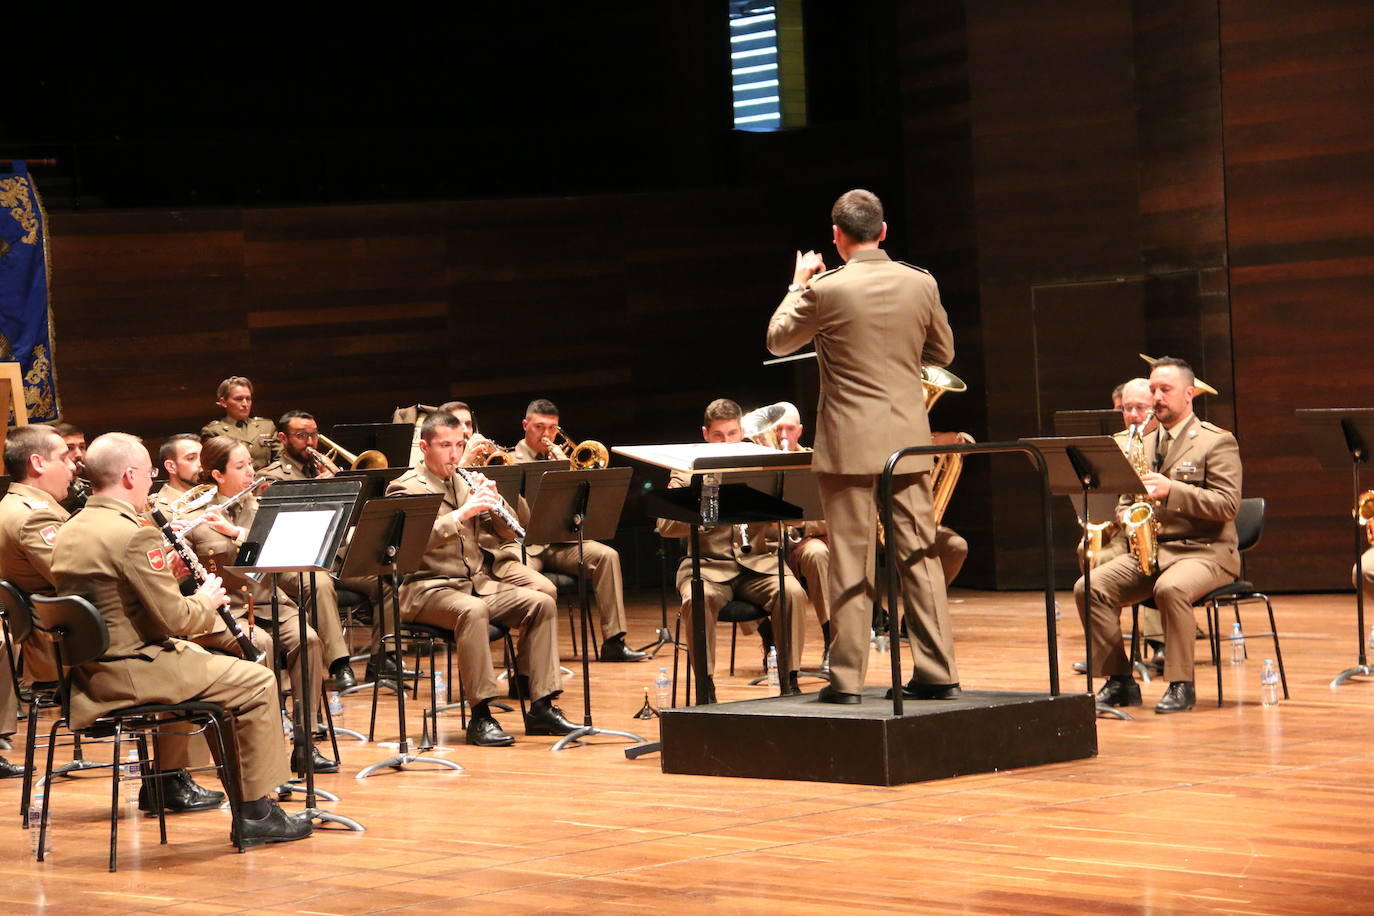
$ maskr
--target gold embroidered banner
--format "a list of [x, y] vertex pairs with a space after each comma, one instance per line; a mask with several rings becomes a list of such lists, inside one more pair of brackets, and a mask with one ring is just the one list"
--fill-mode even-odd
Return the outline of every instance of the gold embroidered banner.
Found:
[[37, 189], [34, 185], [24, 162], [15, 160], [12, 174], [0, 176], [0, 360], [19, 362], [24, 381], [24, 395], [30, 422], [53, 422], [60, 413], [53, 348], [52, 320], [48, 292], [48, 271], [46, 218]]

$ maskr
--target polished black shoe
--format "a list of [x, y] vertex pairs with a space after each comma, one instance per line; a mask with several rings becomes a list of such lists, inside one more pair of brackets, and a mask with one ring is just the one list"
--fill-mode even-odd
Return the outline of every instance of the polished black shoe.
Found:
[[313, 831], [313, 825], [310, 815], [304, 812], [289, 814], [273, 802], [268, 814], [258, 819], [243, 818], [242, 823], [242, 842], [244, 846], [256, 846], [270, 843], [295, 841], [310, 836]]
[[[962, 694], [960, 686], [957, 682], [950, 684], [932, 684], [918, 683], [914, 679], [903, 685], [903, 696], [908, 699], [925, 700], [942, 700], [959, 698]], [[892, 699], [892, 690], [890, 687], [885, 694], [886, 699]]]
[[562, 736], [576, 730], [579, 726], [566, 718], [560, 708], [552, 703], [536, 702], [531, 708], [525, 719], [525, 733], [534, 736], [540, 735]]
[[513, 745], [516, 741], [513, 737], [503, 731], [497, 720], [490, 716], [474, 717], [469, 722], [466, 733], [466, 744], [485, 747], [500, 747]]
[[[366, 678], [370, 683], [379, 680], [394, 682], [397, 678], [394, 658], [388, 654], [380, 657], [374, 655], [369, 661], [366, 667]], [[404, 670], [404, 677], [411, 678], [415, 677], [415, 672], [408, 670]]]
[[357, 686], [357, 680], [351, 669], [348, 665], [343, 665], [337, 672], [332, 674], [333, 685], [334, 689], [342, 692]]
[[1194, 708], [1196, 703], [1195, 686], [1193, 682], [1183, 681], [1170, 682], [1168, 689], [1155, 707], [1155, 712], [1159, 714], [1168, 714], [1186, 711]]
[[[310, 750], [312, 755], [313, 767], [314, 772], [318, 774], [338, 773], [340, 767], [339, 762], [323, 756], [315, 746], [311, 745]], [[293, 749], [291, 760], [291, 768], [293, 772], [299, 773], [304, 771], [304, 760], [301, 749], [298, 747]]]
[[802, 693], [799, 683], [799, 671], [790, 671], [787, 677], [787, 688], [784, 695], [796, 696]]
[[531, 697], [529, 675], [518, 674], [511, 678], [508, 678], [507, 691], [508, 698], [513, 699], [520, 699], [520, 692], [517, 692], [517, 686], [523, 694], [524, 698], [528, 700]]
[[1108, 678], [1096, 693], [1096, 699], [1098, 703], [1112, 707], [1137, 707], [1142, 705], [1141, 694], [1139, 684], [1133, 680], [1121, 680]]
[[861, 694], [841, 692], [828, 685], [821, 689], [817, 695], [819, 702], [843, 705], [859, 705], [862, 700]]
[[[225, 801], [225, 794], [219, 791], [206, 789], [196, 784], [186, 770], [181, 769], [163, 778], [162, 792], [164, 809], [174, 813], [216, 809]], [[145, 782], [139, 787], [138, 806], [141, 811], [150, 814], [156, 814], [154, 802], [153, 790], [149, 783]]]
[[9, 761], [3, 757], [0, 757], [0, 778], [12, 778], [24, 776], [25, 769], [22, 764], [16, 764]]
[[618, 636], [605, 641], [601, 647], [598, 658], [602, 662], [629, 662], [640, 661], [648, 658], [648, 653], [632, 649], [626, 645], [622, 636]]

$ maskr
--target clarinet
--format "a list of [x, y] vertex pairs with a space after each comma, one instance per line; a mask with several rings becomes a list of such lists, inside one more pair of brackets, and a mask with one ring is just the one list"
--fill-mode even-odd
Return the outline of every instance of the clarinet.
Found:
[[[177, 553], [191, 572], [198, 585], [203, 584], [208, 578], [209, 574], [180, 534], [173, 529], [161, 510], [153, 509], [150, 514], [153, 520], [161, 530], [166, 540]], [[236, 620], [224, 605], [217, 604], [216, 609], [227, 628], [236, 641], [244, 658], [251, 661], [261, 663], [266, 656], [243, 632]]]
[[[498, 503], [493, 512], [509, 527], [514, 531], [517, 541], [523, 541], [526, 534], [518, 519], [507, 509], [503, 503]], [[470, 489], [475, 491], [478, 487], [471, 473], [463, 467], [456, 467], [455, 471], [467, 485]], [[484, 517], [489, 513], [483, 512]]]

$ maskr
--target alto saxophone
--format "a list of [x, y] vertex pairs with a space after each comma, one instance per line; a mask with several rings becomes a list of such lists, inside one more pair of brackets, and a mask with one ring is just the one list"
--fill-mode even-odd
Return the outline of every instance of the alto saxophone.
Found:
[[[1130, 550], [1143, 574], [1152, 576], [1158, 572], [1158, 539], [1160, 528], [1158, 516], [1159, 503], [1143, 493], [1131, 503], [1126, 510], [1123, 522]], [[1140, 425], [1133, 428], [1130, 435], [1129, 460], [1137, 474], [1142, 476], [1152, 470], [1146, 457], [1143, 430], [1149, 423], [1153, 413], [1149, 413]]]

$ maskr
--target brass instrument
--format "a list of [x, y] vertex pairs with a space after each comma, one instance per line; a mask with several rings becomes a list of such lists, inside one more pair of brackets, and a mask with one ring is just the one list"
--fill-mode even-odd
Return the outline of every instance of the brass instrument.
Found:
[[1354, 514], [1357, 524], [1365, 528], [1368, 543], [1374, 547], [1374, 490], [1368, 490], [1361, 494], [1357, 502]]
[[926, 410], [930, 410], [939, 397], [946, 393], [962, 393], [967, 391], [967, 384], [946, 369], [930, 366], [922, 366], [921, 372]]
[[[1195, 376], [1193, 386], [1199, 391], [1208, 394], [1216, 395], [1219, 394], [1218, 390]], [[1143, 353], [1137, 354], [1148, 364], [1153, 367], [1155, 359]]]
[[387, 457], [378, 450], [370, 449], [356, 455], [347, 451], [324, 435], [319, 433], [317, 440], [328, 449], [327, 454], [321, 454], [318, 450], [310, 449], [314, 453], [323, 459], [331, 473], [336, 473], [339, 469], [332, 459], [338, 458], [348, 463], [351, 470], [364, 469], [384, 468], [390, 466]]
[[[1086, 524], [1085, 539], [1078, 544], [1078, 553], [1081, 567], [1095, 568], [1099, 565], [1102, 552], [1104, 547], [1115, 535], [1118, 525], [1113, 519], [1101, 522], [1091, 523]], [[1081, 517], [1078, 523], [1083, 524]]]
[[516, 464], [513, 449], [504, 449], [491, 440], [484, 437], [475, 437], [467, 442], [462, 463], [468, 466], [501, 466]]
[[759, 445], [781, 451], [787, 451], [776, 430], [787, 413], [788, 404], [779, 401], [779, 403], [755, 409], [741, 417], [741, 424], [745, 438]]
[[218, 489], [215, 484], [202, 484], [189, 489], [167, 506], [167, 513], [170, 519], [178, 519], [208, 504], [213, 498]]
[[[1131, 552], [1136, 557], [1139, 568], [1146, 575], [1155, 575], [1158, 571], [1158, 541], [1160, 526], [1157, 501], [1150, 499], [1148, 495], [1142, 494], [1129, 505], [1122, 520]], [[1150, 412], [1140, 425], [1131, 429], [1128, 459], [1138, 476], [1153, 471], [1145, 454], [1143, 431], [1149, 424], [1154, 412]]]
[[581, 470], [602, 469], [609, 466], [609, 452], [606, 446], [597, 440], [585, 440], [576, 444], [561, 427], [556, 427], [553, 439], [542, 437], [551, 457], [555, 460], [568, 460], [571, 470]]
[[[962, 471], [962, 454], [957, 454], [935, 455], [931, 481], [935, 525], [940, 525]], [[933, 438], [953, 436], [955, 441], [950, 444], [973, 443], [972, 437], [965, 433], [955, 433], [951, 434], [937, 433]]]
[[307, 447], [306, 452], [319, 467], [319, 469], [331, 475], [339, 474], [339, 467], [331, 460], [329, 456], [312, 447]]
[[209, 510], [222, 510], [226, 509], [245, 497], [254, 493], [260, 488], [267, 486], [274, 482], [272, 478], [259, 476], [245, 489], [228, 498], [225, 502], [214, 506], [210, 506], [206, 513], [199, 516], [183, 527], [178, 534], [183, 536], [206, 522]]

